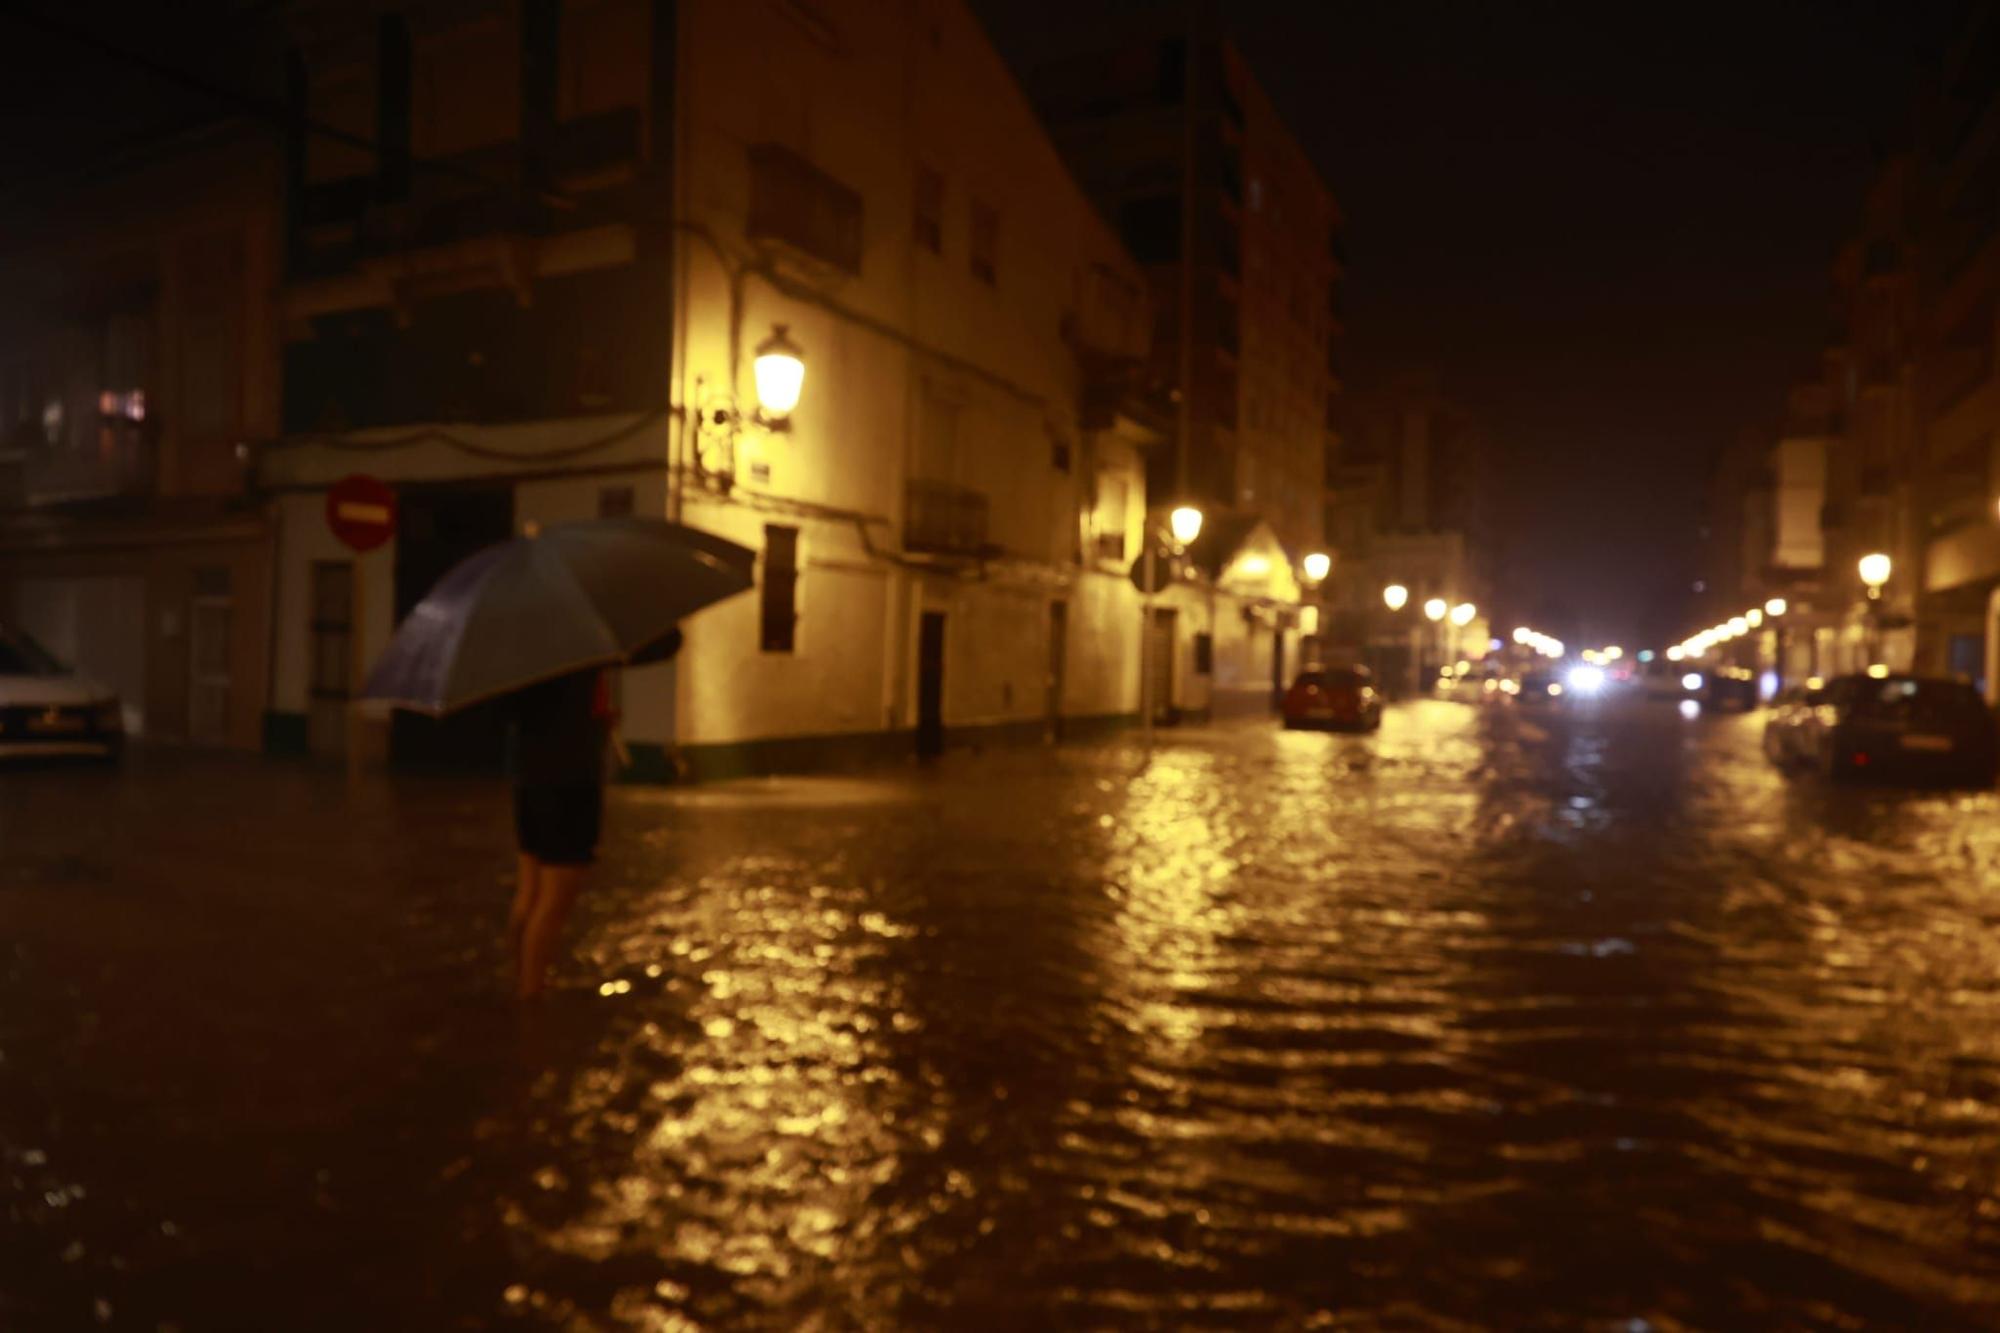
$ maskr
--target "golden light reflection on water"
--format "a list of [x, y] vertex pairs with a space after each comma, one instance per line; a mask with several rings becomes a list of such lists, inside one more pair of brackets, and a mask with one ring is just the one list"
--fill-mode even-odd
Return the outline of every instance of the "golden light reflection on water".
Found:
[[631, 1159], [594, 1185], [579, 1213], [542, 1232], [540, 1241], [557, 1253], [602, 1263], [636, 1251], [685, 1281], [618, 1292], [619, 1317], [631, 1328], [694, 1328], [687, 1306], [703, 1272], [728, 1274], [736, 1296], [770, 1312], [794, 1303], [865, 1306], [865, 1293], [837, 1289], [869, 1272], [876, 1252], [888, 1253], [924, 1219], [931, 1201], [885, 1210], [875, 1196], [897, 1176], [906, 1147], [936, 1147], [947, 1121], [944, 1105], [907, 1087], [889, 1056], [889, 1040], [917, 1025], [883, 956], [910, 932], [861, 902], [852, 891], [799, 883], [810, 874], [803, 865], [764, 864], [759, 875], [727, 889], [719, 879], [692, 903], [664, 898], [655, 916], [619, 924], [612, 952], [626, 960], [667, 955], [672, 971], [694, 977], [680, 1027], [645, 1023], [632, 1045], [612, 1049], [570, 1083], [562, 1118], [583, 1134], [631, 1132]]

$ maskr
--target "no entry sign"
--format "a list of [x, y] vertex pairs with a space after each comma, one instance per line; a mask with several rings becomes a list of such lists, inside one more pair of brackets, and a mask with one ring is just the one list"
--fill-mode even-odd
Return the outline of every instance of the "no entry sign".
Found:
[[374, 477], [353, 474], [329, 487], [326, 497], [326, 517], [329, 528], [340, 541], [357, 552], [372, 550], [386, 542], [395, 531], [396, 513], [395, 493], [387, 484]]

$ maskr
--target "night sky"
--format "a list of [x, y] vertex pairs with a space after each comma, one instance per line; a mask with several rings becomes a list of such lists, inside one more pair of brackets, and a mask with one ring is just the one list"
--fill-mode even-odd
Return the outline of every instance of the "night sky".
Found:
[[[1348, 378], [1361, 389], [1401, 366], [1435, 366], [1448, 392], [1481, 415], [1503, 450], [1510, 579], [1503, 612], [1527, 616], [1551, 600], [1572, 611], [1584, 642], [1664, 640], [1687, 630], [1680, 608], [1695, 574], [1701, 491], [1708, 458], [1744, 426], [1776, 423], [1787, 385], [1814, 370], [1828, 323], [1828, 271], [1883, 149], [1903, 138], [1920, 79], [1948, 47], [1964, 8], [1950, 4], [1824, 3], [1644, 6], [1236, 1], [1224, 5], [1250, 63], [1324, 173], [1349, 220]], [[1066, 5], [985, 0], [980, 10], [1004, 48], [1027, 23], [1057, 22]]]

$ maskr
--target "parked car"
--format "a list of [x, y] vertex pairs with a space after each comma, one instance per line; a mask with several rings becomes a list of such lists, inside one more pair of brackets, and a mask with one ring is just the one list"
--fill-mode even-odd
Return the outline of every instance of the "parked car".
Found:
[[24, 632], [0, 625], [0, 758], [70, 756], [113, 759], [123, 750], [124, 734], [122, 707], [115, 695], [104, 687], [74, 674]]
[[1356, 665], [1308, 670], [1300, 673], [1285, 696], [1283, 707], [1284, 726], [1289, 729], [1309, 727], [1373, 731], [1380, 726], [1382, 713], [1380, 696], [1374, 688], [1372, 673], [1365, 667]]
[[1756, 688], [1756, 674], [1747, 667], [1709, 667], [1703, 671], [1689, 671], [1681, 679], [1690, 699], [1697, 699], [1718, 713], [1728, 709], [1739, 709], [1749, 714], [1759, 704]]
[[1992, 787], [2000, 770], [2000, 725], [1982, 697], [1968, 685], [1954, 680], [1898, 675], [1881, 678], [1852, 674], [1827, 682], [1823, 700], [1801, 726], [1797, 745], [1803, 758], [1833, 780], [1868, 778], [1910, 781], [1942, 781]]
[[1789, 768], [1809, 762], [1812, 756], [1813, 739], [1811, 729], [1816, 720], [1817, 710], [1825, 704], [1826, 694], [1824, 681], [1814, 678], [1806, 683], [1788, 688], [1774, 699], [1763, 733], [1763, 749], [1771, 762], [1781, 768]]

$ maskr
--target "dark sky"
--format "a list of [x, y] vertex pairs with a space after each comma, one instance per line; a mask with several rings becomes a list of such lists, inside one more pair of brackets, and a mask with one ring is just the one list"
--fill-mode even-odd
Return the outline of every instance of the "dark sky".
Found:
[[[1827, 325], [1827, 273], [1883, 147], [1901, 139], [1919, 82], [1957, 32], [1963, 5], [1854, 2], [1610, 5], [1229, 0], [1223, 7], [1252, 66], [1324, 173], [1349, 219], [1349, 377], [1361, 386], [1400, 366], [1431, 365], [1501, 441], [1516, 611], [1554, 598], [1575, 609], [1588, 642], [1683, 633], [1678, 606], [1692, 578], [1706, 459], [1744, 425], [1775, 421], [1787, 384], [1813, 369]], [[1005, 47], [1025, 23], [1058, 23], [1066, 5], [1031, 0], [984, 0], [981, 11]]]

